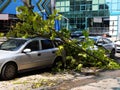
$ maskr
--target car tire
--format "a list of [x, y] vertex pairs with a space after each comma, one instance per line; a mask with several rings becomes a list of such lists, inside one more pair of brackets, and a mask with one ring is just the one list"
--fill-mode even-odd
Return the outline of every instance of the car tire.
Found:
[[113, 49], [110, 54], [110, 58], [114, 59], [115, 57], [115, 50]]
[[9, 80], [14, 78], [16, 76], [17, 72], [17, 68], [16, 64], [12, 63], [7, 63], [7, 65], [6, 63], [2, 69], [1, 75], [1, 79], [5, 80]]

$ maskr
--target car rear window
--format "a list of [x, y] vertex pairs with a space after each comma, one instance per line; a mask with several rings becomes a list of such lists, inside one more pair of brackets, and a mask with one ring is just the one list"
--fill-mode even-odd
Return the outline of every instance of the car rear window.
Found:
[[50, 40], [41, 40], [42, 47], [43, 51], [45, 49], [50, 49], [54, 47], [52, 41]]

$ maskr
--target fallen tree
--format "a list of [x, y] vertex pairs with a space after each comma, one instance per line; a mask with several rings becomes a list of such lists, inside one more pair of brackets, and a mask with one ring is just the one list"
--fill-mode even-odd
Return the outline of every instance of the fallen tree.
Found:
[[[66, 69], [71, 69], [78, 70], [80, 71], [82, 67], [94, 67], [104, 69], [119, 69], [120, 67], [120, 65], [112, 59], [106, 56], [106, 52], [105, 50], [100, 48], [97, 50], [92, 50], [88, 49], [89, 46], [93, 47], [94, 46], [94, 42], [92, 40], [88, 39], [89, 34], [85, 29], [83, 33], [85, 37], [86, 41], [82, 46], [79, 45], [77, 40], [73, 40], [70, 38], [70, 34], [69, 30], [63, 29], [59, 30], [61, 31], [56, 31], [54, 27], [55, 22], [55, 19], [60, 19], [61, 17], [59, 14], [56, 18], [56, 14], [58, 14], [58, 12], [56, 10], [51, 16], [50, 14], [47, 20], [43, 20], [39, 13], [31, 11], [33, 9], [25, 6], [21, 6], [17, 8], [17, 11], [20, 12], [17, 16], [18, 17], [20, 21], [7, 33], [7, 37], [19, 37], [23, 38], [36, 37], [46, 37], [52, 39], [57, 38], [55, 37], [61, 38], [63, 42], [63, 46], [59, 46], [62, 47], [66, 50]], [[56, 68], [57, 71], [57, 69], [61, 70], [58, 68]]]

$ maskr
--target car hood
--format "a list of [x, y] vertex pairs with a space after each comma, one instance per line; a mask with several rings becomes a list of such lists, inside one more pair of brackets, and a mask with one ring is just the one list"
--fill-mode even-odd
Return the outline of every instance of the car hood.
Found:
[[15, 55], [16, 52], [12, 51], [10, 51], [0, 50], [0, 59], [8, 58], [9, 57], [13, 57], [11, 56]]
[[120, 42], [116, 42], [114, 43], [120, 45]]

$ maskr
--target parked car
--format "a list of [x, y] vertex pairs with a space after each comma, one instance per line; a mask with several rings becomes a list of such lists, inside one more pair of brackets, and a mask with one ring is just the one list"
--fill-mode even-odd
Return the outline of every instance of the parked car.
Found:
[[110, 32], [104, 32], [103, 35], [105, 37], [110, 37], [112, 36], [108, 33]]
[[116, 51], [119, 52], [120, 52], [120, 40], [116, 40], [115, 43], [116, 47]]
[[57, 39], [53, 41], [49, 39], [37, 37], [38, 38], [27, 38], [29, 39], [17, 38], [9, 39], [1, 44], [0, 47], [0, 77], [5, 80], [11, 79], [15, 77], [18, 72], [26, 70], [31, 70], [35, 69], [39, 67], [39, 68], [43, 68], [55, 66], [57, 63], [58, 62], [62, 62], [63, 66], [64, 64], [64, 59], [65, 53], [64, 51], [59, 54], [58, 56], [57, 51], [59, 50], [58, 47], [61, 43], [62, 44], [60, 40], [58, 39]]
[[82, 34], [83, 36], [82, 31], [75, 31], [71, 33], [71, 37], [73, 38], [76, 37], [74, 38], [78, 37], [82, 36]]
[[[114, 43], [109, 39], [105, 37], [99, 36], [89, 36], [90, 39], [94, 40], [96, 45], [94, 46], [96, 50], [97, 46], [101, 46], [105, 49], [109, 51], [108, 57], [109, 56], [110, 58], [114, 58], [116, 53], [116, 47], [115, 43]], [[83, 41], [85, 38], [86, 37], [83, 36], [79, 37], [79, 41]]]

